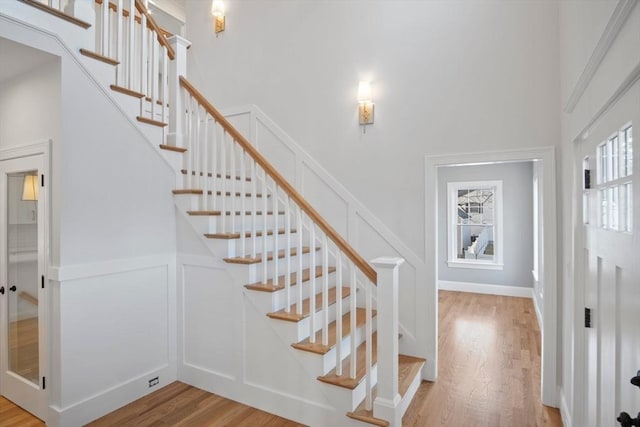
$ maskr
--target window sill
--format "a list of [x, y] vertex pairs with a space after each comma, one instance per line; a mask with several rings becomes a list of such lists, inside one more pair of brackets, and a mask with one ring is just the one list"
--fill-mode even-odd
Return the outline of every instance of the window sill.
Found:
[[503, 264], [493, 263], [478, 261], [448, 261], [447, 263], [450, 268], [480, 269], [489, 270], [503, 270], [504, 266]]

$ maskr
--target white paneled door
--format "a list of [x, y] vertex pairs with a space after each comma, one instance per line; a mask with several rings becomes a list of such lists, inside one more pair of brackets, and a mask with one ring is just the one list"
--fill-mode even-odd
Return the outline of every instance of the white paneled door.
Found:
[[44, 192], [41, 187], [44, 155], [35, 155], [16, 159], [0, 161], [0, 233], [3, 237], [0, 247], [0, 394], [45, 421], [47, 404], [45, 372], [46, 368], [45, 321], [46, 298], [44, 286], [44, 203]]
[[640, 168], [637, 145], [633, 140], [634, 132], [640, 131], [640, 84], [636, 84], [603, 116], [589, 132], [588, 138], [578, 146], [576, 164], [581, 166], [582, 196], [579, 204], [582, 208], [581, 244], [576, 252], [581, 259], [576, 260], [583, 270], [585, 317], [585, 366], [584, 389], [576, 392], [584, 392], [584, 424], [591, 427], [609, 427], [618, 425], [616, 419], [622, 410], [634, 417], [640, 412], [640, 390], [629, 383], [640, 368], [640, 243], [638, 229], [640, 222], [636, 201], [640, 200]]

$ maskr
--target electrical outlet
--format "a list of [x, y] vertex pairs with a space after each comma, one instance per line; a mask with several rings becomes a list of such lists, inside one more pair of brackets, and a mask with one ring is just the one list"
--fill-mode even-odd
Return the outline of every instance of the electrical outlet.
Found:
[[151, 379], [148, 381], [149, 387], [153, 387], [159, 384], [159, 377], [155, 377]]

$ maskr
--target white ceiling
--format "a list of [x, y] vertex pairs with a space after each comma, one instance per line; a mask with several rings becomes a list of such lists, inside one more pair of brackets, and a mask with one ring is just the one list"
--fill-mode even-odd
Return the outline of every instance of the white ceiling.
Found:
[[16, 43], [6, 39], [0, 38], [0, 83], [26, 72], [43, 64], [52, 60], [56, 57], [47, 53]]

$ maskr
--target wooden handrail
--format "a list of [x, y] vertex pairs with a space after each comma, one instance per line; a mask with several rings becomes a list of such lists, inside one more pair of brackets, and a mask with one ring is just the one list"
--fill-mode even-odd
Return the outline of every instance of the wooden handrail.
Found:
[[351, 245], [343, 239], [309, 203], [258, 151], [212, 104], [208, 102], [204, 96], [184, 77], [180, 75], [180, 82], [182, 87], [194, 97], [197, 101], [224, 129], [263, 169], [288, 195], [318, 226], [357, 267], [373, 284], [377, 284], [377, 273]]
[[24, 300], [36, 306], [38, 306], [38, 299], [28, 292], [22, 291], [19, 293], [19, 297]]
[[168, 42], [165, 36], [165, 32], [157, 25], [155, 21], [149, 13], [147, 9], [141, 1], [142, 0], [135, 0], [136, 10], [137, 8], [138, 12], [145, 15], [147, 19], [147, 22], [156, 33], [158, 42], [163, 46], [166, 47], [169, 58], [172, 60], [175, 58], [175, 52], [171, 46]]

